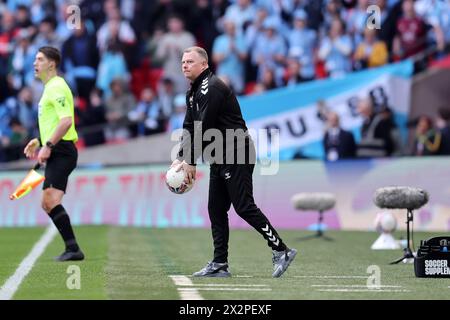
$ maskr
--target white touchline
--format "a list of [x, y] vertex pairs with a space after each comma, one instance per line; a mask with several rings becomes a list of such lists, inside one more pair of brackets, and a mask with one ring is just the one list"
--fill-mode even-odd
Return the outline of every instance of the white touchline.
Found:
[[[365, 285], [348, 285], [330, 284], [319, 284], [315, 285], [311, 285], [311, 287], [329, 287], [348, 288], [368, 288], [367, 284]], [[372, 287], [377, 288], [402, 288], [402, 286], [392, 285], [375, 285]]]
[[192, 284], [182, 284], [179, 286], [187, 286], [204, 287], [202, 286], [209, 287], [225, 287], [223, 286], [230, 287], [268, 287], [268, 285], [258, 284], [218, 284], [220, 283], [214, 284], [196, 284], [190, 283]]
[[316, 291], [327, 292], [378, 292], [394, 292], [398, 293], [403, 292], [411, 292], [410, 290], [400, 289], [354, 289], [341, 288], [337, 289], [319, 289]]
[[369, 277], [367, 276], [363, 276], [339, 275], [328, 275], [330, 276], [324, 275], [323, 276], [317, 275], [311, 275], [309, 276], [294, 276], [294, 278], [321, 278], [328, 279], [326, 278], [335, 279], [353, 279], [353, 278], [357, 279], [361, 278], [366, 279]]
[[[180, 295], [181, 300], [204, 300], [197, 290], [184, 291], [182, 288], [177, 288], [178, 291]], [[186, 276], [180, 275], [170, 275], [169, 277], [171, 278], [177, 287], [180, 286], [193, 286], [193, 284], [191, 280]]]
[[[233, 278], [251, 278], [254, 276], [248, 275], [233, 275]], [[193, 276], [191, 275], [176, 275], [179, 276], [184, 276], [189, 278], [193, 278]], [[364, 277], [367, 278], [367, 276]]]
[[46, 230], [39, 240], [34, 246], [31, 251], [24, 259], [16, 270], [14, 274], [10, 277], [0, 289], [0, 300], [10, 300], [14, 295], [20, 285], [24, 279], [32, 269], [36, 261], [42, 254], [45, 250], [48, 245], [53, 239], [57, 233], [57, 229], [51, 224]]
[[228, 287], [226, 284], [221, 287], [185, 287], [177, 289], [181, 292], [191, 292], [195, 291], [195, 292], [200, 290], [203, 291], [272, 291], [272, 289], [270, 288], [250, 288]]

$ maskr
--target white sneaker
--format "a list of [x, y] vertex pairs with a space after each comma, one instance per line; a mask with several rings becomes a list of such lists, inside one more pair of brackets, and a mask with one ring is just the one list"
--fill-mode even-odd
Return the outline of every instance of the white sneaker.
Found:
[[286, 271], [290, 264], [294, 259], [297, 253], [297, 249], [290, 249], [286, 251], [277, 251], [273, 250], [273, 258], [272, 258], [274, 270], [272, 276], [276, 278], [279, 277]]
[[228, 263], [224, 263], [208, 262], [208, 263], [204, 268], [199, 271], [194, 273], [193, 276], [196, 277], [231, 277], [231, 274], [228, 269]]

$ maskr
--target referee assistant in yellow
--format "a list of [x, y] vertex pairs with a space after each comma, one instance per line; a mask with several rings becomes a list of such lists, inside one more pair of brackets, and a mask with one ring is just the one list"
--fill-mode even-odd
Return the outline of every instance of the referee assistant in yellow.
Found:
[[24, 150], [25, 155], [29, 158], [33, 157], [37, 149], [42, 146], [38, 154], [38, 162], [42, 164], [46, 163], [45, 172], [45, 179], [43, 187], [42, 207], [50, 217], [60, 233], [65, 243], [65, 250], [60, 256], [56, 257], [56, 261], [84, 260], [84, 255], [78, 245], [67, 213], [61, 202], [66, 190], [69, 175], [76, 167], [78, 155], [75, 143], [78, 138], [74, 123], [74, 107], [72, 93], [65, 80], [57, 75], [57, 69], [61, 60], [60, 52], [55, 48], [46, 46], [39, 49], [34, 62], [34, 69], [35, 77], [41, 80], [45, 86], [39, 105], [38, 118], [40, 137], [32, 139], [27, 145]]

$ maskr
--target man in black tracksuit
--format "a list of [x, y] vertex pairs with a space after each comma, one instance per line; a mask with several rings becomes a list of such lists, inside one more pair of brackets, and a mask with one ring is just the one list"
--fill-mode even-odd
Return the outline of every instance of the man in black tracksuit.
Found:
[[211, 164], [208, 208], [214, 243], [214, 259], [201, 270], [193, 274], [194, 276], [227, 277], [231, 276], [228, 267], [228, 244], [229, 236], [228, 211], [232, 203], [236, 212], [265, 238], [273, 251], [274, 277], [280, 277], [295, 257], [297, 250], [287, 248], [267, 218], [255, 204], [253, 197], [252, 175], [255, 162], [255, 149], [244, 120], [237, 99], [230, 89], [208, 69], [208, 57], [206, 51], [199, 47], [191, 47], [184, 51], [182, 62], [183, 73], [191, 82], [191, 87], [186, 96], [187, 110], [183, 126], [184, 132], [180, 151], [177, 159], [171, 164], [185, 171], [185, 182], [190, 183], [195, 177], [195, 162], [200, 156]]

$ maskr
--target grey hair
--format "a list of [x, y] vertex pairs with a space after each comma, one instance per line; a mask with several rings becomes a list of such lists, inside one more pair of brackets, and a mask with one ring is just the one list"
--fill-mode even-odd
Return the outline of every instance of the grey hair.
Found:
[[183, 52], [184, 53], [196, 52], [198, 54], [204, 59], [205, 59], [208, 64], [208, 55], [205, 49], [197, 46], [193, 46], [193, 47], [186, 48]]

